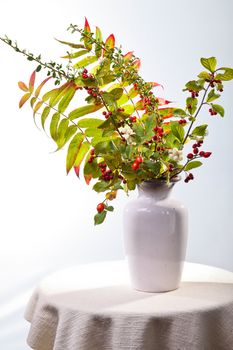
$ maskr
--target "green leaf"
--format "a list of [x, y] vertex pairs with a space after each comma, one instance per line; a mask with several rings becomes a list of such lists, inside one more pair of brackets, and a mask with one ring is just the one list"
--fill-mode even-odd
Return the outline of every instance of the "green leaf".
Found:
[[197, 76], [200, 78], [205, 80], [209, 80], [210, 78], [210, 73], [206, 72], [207, 71], [204, 71], [200, 72], [201, 73]]
[[62, 58], [67, 59], [72, 59], [77, 58], [88, 53], [89, 51], [85, 49], [83, 50], [81, 50], [74, 53], [70, 53], [65, 56], [62, 56]]
[[199, 85], [197, 81], [193, 80], [194, 81], [190, 81], [185, 85], [186, 89], [191, 90], [198, 92], [202, 90], [203, 88], [203, 87]]
[[212, 107], [214, 111], [218, 113], [221, 117], [224, 117], [225, 112], [223, 107], [220, 105], [216, 104], [212, 104]]
[[198, 100], [197, 98], [188, 97], [186, 100], [186, 103], [188, 111], [192, 114], [194, 114], [197, 108]]
[[96, 33], [95, 38], [97, 42], [95, 45], [95, 54], [98, 58], [101, 57], [102, 53], [101, 43], [102, 41], [102, 35], [101, 31], [97, 26], [96, 28]]
[[115, 101], [119, 100], [123, 93], [123, 89], [121, 88], [116, 88], [112, 90], [109, 93], [110, 98], [114, 101]]
[[86, 160], [86, 162], [84, 168], [84, 174], [85, 176], [90, 175], [92, 175], [93, 178], [97, 178], [101, 176], [101, 172], [96, 160], [95, 158], [91, 163], [88, 162], [89, 156], [89, 154], [88, 153]]
[[185, 132], [183, 127], [180, 124], [176, 122], [172, 122], [171, 125], [171, 130], [174, 136], [182, 143], [184, 139]]
[[63, 113], [66, 109], [74, 96], [76, 91], [74, 87], [70, 87], [66, 92], [60, 101], [58, 105], [58, 111], [61, 113]]
[[202, 164], [202, 162], [198, 161], [192, 161], [190, 162], [186, 165], [186, 166], [184, 170], [187, 171], [188, 171], [194, 168], [200, 167]]
[[207, 102], [211, 102], [217, 99], [221, 96], [220, 94], [216, 94], [214, 89], [212, 89], [208, 94], [206, 101]]
[[211, 72], [214, 72], [216, 68], [217, 62], [216, 58], [215, 57], [211, 57], [209, 58], [202, 58], [200, 59], [201, 63], [205, 68]]
[[68, 128], [69, 122], [69, 120], [65, 118], [63, 119], [62, 119], [57, 129], [57, 137], [56, 141], [59, 148], [63, 146], [65, 141], [65, 134]]
[[105, 220], [107, 213], [107, 211], [105, 210], [100, 213], [97, 213], [94, 217], [94, 224], [97, 225], [101, 224]]
[[[51, 91], [52, 93], [52, 94], [49, 100], [49, 106], [54, 107], [70, 88], [70, 83], [67, 83], [62, 86], [61, 87]], [[46, 93], [44, 96], [45, 97]], [[43, 98], [42, 99], [43, 101]]]
[[112, 206], [106, 206], [105, 204], [105, 209], [108, 211], [113, 212], [114, 211], [114, 207]]
[[228, 81], [233, 79], [233, 69], [231, 68], [224, 67], [220, 68], [220, 70], [224, 70], [224, 73], [218, 73], [215, 77], [216, 80]]
[[196, 129], [193, 130], [191, 134], [193, 135], [191, 136], [205, 136], [206, 134], [207, 129], [208, 125], [206, 124], [201, 125], [194, 128]]
[[87, 57], [74, 64], [73, 67], [76, 69], [85, 67], [97, 61], [99, 59], [95, 56], [87, 56]]
[[148, 138], [148, 133], [149, 135], [152, 131], [153, 133], [153, 129], [155, 126], [156, 121], [155, 118], [154, 114], [150, 114], [152, 115], [148, 115], [145, 121], [145, 133]]
[[97, 128], [87, 128], [85, 131], [85, 135], [88, 137], [101, 137], [102, 135], [102, 130], [101, 130]]
[[60, 114], [61, 113], [57, 112], [53, 114], [50, 125], [50, 133], [53, 140], [56, 141], [57, 139], [57, 128], [60, 118]]
[[75, 167], [79, 167], [81, 164], [85, 156], [88, 152], [90, 148], [90, 143], [89, 143], [85, 141], [86, 142], [83, 142], [80, 148], [76, 157], [74, 165]]
[[105, 192], [106, 190], [109, 186], [109, 182], [104, 181], [100, 181], [98, 182], [93, 186], [93, 190], [99, 193], [100, 192]]
[[103, 120], [94, 118], [87, 118], [83, 119], [78, 122], [78, 126], [81, 128], [96, 128], [102, 124], [103, 122]]
[[45, 126], [45, 122], [50, 112], [51, 108], [48, 106], [46, 106], [43, 111], [41, 115], [41, 122], [43, 129], [45, 129], [44, 126]]
[[73, 48], [79, 49], [80, 48], [84, 48], [84, 45], [80, 44], [77, 44], [69, 42], [64, 41], [56, 39], [54, 39], [61, 43], [69, 46]]
[[89, 105], [83, 106], [76, 109], [69, 113], [69, 119], [72, 120], [76, 119], [85, 115], [88, 114], [95, 112], [103, 107], [103, 105], [102, 104], [94, 105], [96, 104], [91, 104]]
[[66, 167], [67, 175], [73, 166], [77, 157], [78, 153], [84, 138], [84, 135], [80, 133], [77, 133], [73, 138], [69, 145], [66, 160]]

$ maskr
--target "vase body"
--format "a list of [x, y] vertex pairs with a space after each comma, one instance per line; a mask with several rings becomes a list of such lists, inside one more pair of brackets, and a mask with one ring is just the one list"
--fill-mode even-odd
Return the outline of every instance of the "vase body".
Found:
[[137, 290], [151, 292], [164, 292], [178, 288], [180, 283], [186, 251], [187, 239], [188, 221], [187, 210], [182, 203], [171, 197], [172, 188], [175, 182], [168, 184], [164, 181], [146, 181], [138, 186], [139, 194], [137, 198], [128, 202], [124, 210], [123, 218], [124, 228], [124, 242], [125, 252], [128, 263], [132, 286]]

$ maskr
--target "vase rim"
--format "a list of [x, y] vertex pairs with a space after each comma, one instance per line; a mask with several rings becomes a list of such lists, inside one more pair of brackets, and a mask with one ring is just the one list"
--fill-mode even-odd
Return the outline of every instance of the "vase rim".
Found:
[[167, 182], [167, 179], [161, 179], [157, 178], [149, 180], [146, 180], [142, 182], [139, 186], [144, 183], [151, 184], [167, 184], [171, 183], [173, 184], [180, 181], [181, 180], [181, 176], [177, 176], [172, 178], [168, 181], [170, 182]]

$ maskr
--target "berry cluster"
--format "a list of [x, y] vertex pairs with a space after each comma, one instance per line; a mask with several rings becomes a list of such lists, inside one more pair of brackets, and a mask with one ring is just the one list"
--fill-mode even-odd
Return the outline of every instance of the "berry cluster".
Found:
[[153, 139], [152, 137], [153, 141], [161, 141], [164, 134], [163, 128], [158, 126], [157, 126], [153, 129], [156, 135], [154, 137], [153, 135]]
[[180, 125], [185, 124], [188, 122], [184, 119], [180, 119], [178, 122]]
[[107, 112], [108, 111], [103, 111], [102, 114], [104, 115], [105, 119], [108, 119], [111, 115], [112, 117], [112, 112], [111, 111]]
[[191, 93], [191, 97], [194, 98], [198, 97], [199, 95], [200, 94], [196, 91], [190, 89], [189, 92]]
[[184, 182], [187, 183], [191, 180], [195, 179], [194, 178], [193, 174], [191, 173], [190, 172], [186, 178], [185, 178]]
[[199, 153], [199, 147], [201, 147], [203, 143], [203, 141], [198, 141], [197, 143], [193, 144], [193, 153], [189, 153], [187, 156], [187, 157], [189, 160], [193, 159], [193, 158], [198, 156], [200, 157], [209, 158], [211, 156], [212, 152], [208, 152], [200, 151]]
[[90, 157], [88, 161], [88, 163], [92, 163], [95, 157], [95, 150], [94, 149], [95, 148], [91, 149], [90, 153]]
[[217, 112], [215, 111], [211, 108], [210, 107], [209, 112], [213, 117], [213, 115], [217, 115]]
[[137, 156], [135, 160], [132, 165], [132, 169], [136, 171], [137, 170], [139, 169], [142, 162], [143, 162], [143, 158], [141, 156]]
[[92, 74], [88, 74], [88, 70], [86, 69], [84, 69], [82, 73], [82, 78], [84, 79], [93, 78], [93, 75]]
[[99, 167], [101, 170], [102, 175], [101, 178], [105, 181], [107, 182], [108, 181], [112, 180], [114, 177], [112, 171], [113, 170], [108, 169], [107, 171], [107, 167], [106, 163], [101, 163], [100, 162]]

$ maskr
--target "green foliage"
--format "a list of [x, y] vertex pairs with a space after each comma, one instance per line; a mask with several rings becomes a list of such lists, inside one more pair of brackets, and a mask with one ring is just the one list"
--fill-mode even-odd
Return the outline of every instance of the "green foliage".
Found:
[[[195, 153], [192, 160], [185, 163], [171, 153], [182, 152], [189, 141], [204, 139], [207, 135], [207, 124], [195, 126], [196, 121], [202, 117], [203, 106], [208, 105], [210, 113], [214, 115], [213, 111], [224, 117], [224, 110], [222, 106], [211, 103], [220, 98], [223, 88], [223, 82], [233, 80], [233, 69], [228, 67], [217, 67], [216, 57], [201, 58], [201, 64], [206, 70], [200, 72], [196, 78], [187, 82], [183, 91], [188, 94], [184, 108], [168, 106], [172, 102], [157, 96], [152, 88], [162, 86], [155, 82], [145, 82], [139, 74], [140, 60], [131, 52], [123, 53], [121, 48], [115, 47], [115, 38], [112, 33], [103, 42], [102, 31], [97, 27], [93, 33], [86, 18], [83, 30], [72, 24], [67, 30], [80, 35], [78, 43], [60, 40], [58, 42], [73, 49], [62, 56], [66, 63], [65, 70], [60, 62], [43, 62], [41, 55], [35, 56], [29, 51], [20, 49], [15, 42], [6, 37], [0, 39], [16, 51], [22, 54], [30, 61], [35, 62], [36, 66], [27, 83], [19, 82], [18, 86], [24, 92], [19, 103], [20, 108], [29, 100], [35, 118], [39, 114], [43, 130], [48, 125], [49, 133], [57, 146], [57, 151], [67, 145], [66, 166], [67, 175], [73, 167], [78, 178], [82, 169], [87, 185], [94, 178], [93, 190], [99, 193], [112, 193], [103, 200], [105, 207], [102, 212], [95, 215], [95, 226], [105, 221], [107, 212], [113, 211], [113, 207], [107, 203], [116, 197], [116, 192], [122, 189], [127, 193], [143, 181], [158, 179], [169, 181], [184, 171], [188, 171], [202, 165]], [[36, 87], [36, 75], [47, 71], [47, 77]], [[54, 87], [47, 85], [47, 81], [54, 82]]]
[[216, 68], [217, 62], [216, 58], [215, 57], [211, 57], [209, 58], [202, 58], [200, 59], [201, 63], [205, 68], [211, 72], [214, 72]]
[[200, 167], [202, 164], [202, 162], [198, 161], [192, 161], [190, 162], [186, 165], [184, 170], [187, 171], [188, 171], [195, 168]]

